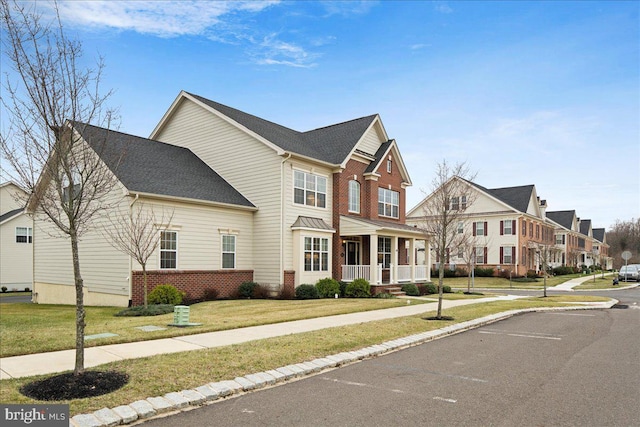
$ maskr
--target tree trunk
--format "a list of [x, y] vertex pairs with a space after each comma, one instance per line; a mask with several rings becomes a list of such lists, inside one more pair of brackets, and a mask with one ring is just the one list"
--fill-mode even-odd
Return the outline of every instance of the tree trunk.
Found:
[[147, 280], [146, 263], [142, 263], [143, 277], [143, 290], [144, 294], [143, 296], [144, 300], [143, 303], [146, 310], [148, 307], [148, 299]]
[[84, 371], [84, 346], [85, 312], [83, 298], [83, 280], [80, 271], [80, 267], [78, 245], [78, 237], [75, 228], [71, 228], [70, 236], [71, 240], [74, 277], [76, 296], [76, 349], [74, 373], [76, 375], [81, 375]]
[[444, 267], [444, 263], [441, 262], [439, 268], [439, 282], [438, 291], [439, 295], [438, 302], [437, 315], [437, 319], [441, 319], [442, 315], [442, 311], [443, 291]]

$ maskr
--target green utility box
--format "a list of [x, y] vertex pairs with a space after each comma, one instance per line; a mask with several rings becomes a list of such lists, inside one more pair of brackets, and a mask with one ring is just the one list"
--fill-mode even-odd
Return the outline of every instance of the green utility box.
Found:
[[173, 325], [184, 326], [189, 325], [190, 308], [189, 306], [179, 305], [174, 306], [174, 320]]

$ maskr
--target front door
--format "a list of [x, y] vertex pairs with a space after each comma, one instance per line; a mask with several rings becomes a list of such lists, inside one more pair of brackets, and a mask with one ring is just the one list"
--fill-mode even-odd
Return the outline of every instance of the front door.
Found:
[[346, 265], [359, 265], [360, 261], [360, 242], [354, 241], [345, 241], [346, 249], [345, 251], [346, 255]]

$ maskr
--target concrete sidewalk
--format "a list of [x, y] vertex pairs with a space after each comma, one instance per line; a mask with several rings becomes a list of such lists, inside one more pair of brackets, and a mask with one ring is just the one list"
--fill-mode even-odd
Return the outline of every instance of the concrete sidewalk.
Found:
[[[322, 329], [415, 315], [437, 310], [437, 302], [422, 304], [410, 304], [411, 299], [407, 299], [407, 306], [316, 318], [229, 330], [153, 340], [91, 347], [85, 348], [85, 367], [88, 368], [115, 361], [149, 356], [232, 345], [250, 341], [318, 330]], [[17, 378], [73, 370], [75, 358], [75, 349], [44, 353], [0, 358], [0, 379]], [[443, 300], [443, 309], [464, 305], [521, 298], [517, 296], [502, 296], [467, 300]]]
[[[556, 291], [573, 291], [573, 288], [583, 283], [593, 279], [593, 274], [589, 274], [578, 278], [571, 279], [558, 285], [553, 287], [547, 288], [547, 290]], [[614, 273], [605, 273], [605, 276], [609, 276]], [[601, 278], [601, 273], [597, 273], [596, 276]]]

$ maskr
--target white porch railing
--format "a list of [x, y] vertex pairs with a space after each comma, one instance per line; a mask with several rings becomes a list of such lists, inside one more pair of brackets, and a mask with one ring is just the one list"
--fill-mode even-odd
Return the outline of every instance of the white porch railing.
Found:
[[428, 266], [424, 265], [416, 265], [415, 268], [415, 280], [427, 280], [428, 276]]
[[370, 280], [370, 265], [342, 265], [342, 281], [346, 282], [350, 282], [356, 279], [361, 278], [368, 280]]
[[410, 265], [400, 265], [398, 266], [397, 267], [397, 281], [400, 282], [407, 282], [411, 281], [411, 272], [412, 266]]

